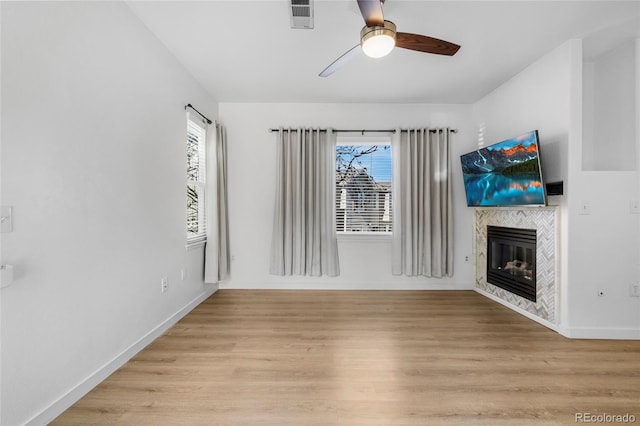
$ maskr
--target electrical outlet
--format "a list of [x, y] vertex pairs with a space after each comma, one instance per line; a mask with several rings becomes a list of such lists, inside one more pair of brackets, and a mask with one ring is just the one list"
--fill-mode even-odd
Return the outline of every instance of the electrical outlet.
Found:
[[0, 233], [8, 233], [12, 232], [13, 228], [12, 221], [13, 223], [12, 212], [12, 206], [0, 206]]
[[163, 277], [161, 280], [161, 292], [164, 293], [168, 290], [168, 279], [167, 277]]
[[640, 297], [640, 283], [632, 283], [630, 286], [630, 296], [633, 297]]
[[581, 203], [580, 210], [578, 214], [583, 215], [587, 215], [591, 214], [591, 209], [590, 202], [587, 200], [582, 200]]
[[470, 256], [468, 255], [467, 254], [464, 258], [464, 262], [467, 263], [471, 262], [470, 261]]

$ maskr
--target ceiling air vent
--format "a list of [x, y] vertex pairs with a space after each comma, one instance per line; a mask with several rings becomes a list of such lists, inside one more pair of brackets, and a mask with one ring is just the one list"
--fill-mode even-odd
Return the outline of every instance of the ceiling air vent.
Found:
[[290, 18], [291, 28], [296, 29], [313, 29], [313, 0], [290, 0]]

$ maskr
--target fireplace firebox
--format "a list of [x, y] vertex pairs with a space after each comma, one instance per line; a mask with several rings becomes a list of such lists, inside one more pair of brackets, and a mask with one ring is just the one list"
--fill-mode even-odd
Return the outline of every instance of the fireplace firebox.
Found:
[[487, 282], [527, 299], [536, 302], [536, 230], [493, 226], [487, 226]]

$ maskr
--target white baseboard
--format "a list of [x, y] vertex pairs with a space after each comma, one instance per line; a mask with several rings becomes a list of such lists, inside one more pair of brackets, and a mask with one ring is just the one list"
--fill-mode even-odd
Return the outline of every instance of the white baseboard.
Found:
[[325, 281], [320, 283], [309, 281], [254, 282], [240, 282], [220, 283], [219, 289], [256, 290], [387, 290], [391, 291], [402, 290], [474, 290], [469, 284], [444, 283], [440, 284], [436, 283], [394, 283], [392, 284], [383, 282], [379, 283], [366, 282], [332, 283]]
[[636, 328], [599, 328], [577, 327], [569, 327], [562, 325], [557, 325], [543, 319], [539, 318], [527, 311], [519, 307], [512, 305], [496, 296], [478, 288], [474, 288], [475, 291], [545, 326], [567, 338], [578, 339], [597, 339], [620, 340], [640, 340], [640, 329]]
[[636, 328], [604, 328], [570, 327], [560, 329], [561, 334], [567, 337], [575, 339], [604, 339], [627, 340], [640, 340], [640, 329]]
[[91, 374], [85, 379], [29, 420], [25, 425], [45, 425], [52, 421], [104, 380], [138, 353], [166, 331], [197, 306], [217, 291], [217, 285], [213, 285], [209, 288], [139, 339], [111, 360]]
[[499, 303], [508, 308], [513, 310], [530, 319], [554, 331], [559, 332], [558, 325], [544, 319], [540, 318], [533, 314], [517, 306], [511, 304], [494, 295], [483, 290], [478, 288], [474, 288], [473, 290], [486, 297]]

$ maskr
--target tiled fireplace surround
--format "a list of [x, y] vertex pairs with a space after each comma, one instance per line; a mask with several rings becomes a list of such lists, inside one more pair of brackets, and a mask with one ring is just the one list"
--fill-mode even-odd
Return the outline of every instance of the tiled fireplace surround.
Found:
[[[505, 305], [511, 307], [529, 317], [553, 329], [557, 328], [559, 315], [558, 311], [560, 292], [558, 269], [559, 259], [558, 240], [559, 232], [558, 207], [532, 207], [530, 208], [476, 208], [474, 218], [476, 279], [474, 287], [480, 292]], [[530, 301], [487, 282], [487, 225], [537, 230], [536, 257], [536, 287], [537, 302]]]

